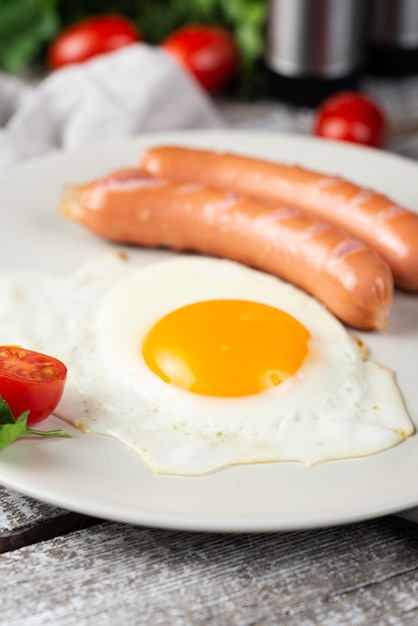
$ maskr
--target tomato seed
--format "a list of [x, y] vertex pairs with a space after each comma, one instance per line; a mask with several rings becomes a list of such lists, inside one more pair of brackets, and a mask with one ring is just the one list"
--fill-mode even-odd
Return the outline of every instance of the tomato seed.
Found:
[[56, 372], [56, 370], [51, 366], [47, 366], [42, 368], [40, 373], [42, 378], [51, 378], [55, 376]]

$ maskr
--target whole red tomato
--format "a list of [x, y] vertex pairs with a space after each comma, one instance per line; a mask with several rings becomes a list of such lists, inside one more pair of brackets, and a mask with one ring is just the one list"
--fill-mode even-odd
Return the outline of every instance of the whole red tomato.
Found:
[[8, 345], [0, 347], [0, 397], [7, 402], [14, 417], [16, 419], [26, 410], [30, 410], [27, 422], [28, 426], [47, 418], [54, 410], [62, 397], [67, 373], [67, 368], [61, 361], [44, 354], [24, 349], [19, 346]]
[[124, 17], [116, 15], [104, 15], [84, 20], [73, 25], [62, 31], [52, 43], [48, 52], [48, 64], [51, 69], [58, 69], [67, 65], [83, 62], [95, 56], [107, 53], [141, 40], [141, 35], [133, 24]]
[[227, 84], [237, 71], [238, 65], [238, 51], [234, 39], [228, 30], [219, 27], [200, 25], [189, 25], [174, 32], [161, 43], [162, 47], [170, 54], [179, 61], [182, 66], [194, 76], [204, 89], [211, 93], [219, 90]]
[[381, 147], [385, 140], [387, 126], [385, 116], [377, 102], [367, 95], [357, 92], [341, 92], [325, 100], [316, 113], [313, 131], [315, 135], [326, 138], [357, 143], [375, 147]]

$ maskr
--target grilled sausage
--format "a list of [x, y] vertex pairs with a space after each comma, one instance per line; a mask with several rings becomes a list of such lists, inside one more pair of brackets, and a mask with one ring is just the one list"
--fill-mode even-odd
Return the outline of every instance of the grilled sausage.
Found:
[[139, 165], [157, 177], [168, 178], [177, 182], [192, 181], [223, 190], [235, 191], [263, 201], [274, 201], [296, 207], [318, 218], [332, 223], [364, 241], [368, 245], [377, 249], [390, 265], [397, 285], [405, 290], [418, 291], [418, 215], [379, 193], [362, 188], [339, 177], [333, 177], [299, 167], [226, 153], [178, 147], [154, 147], [144, 152]]
[[219, 191], [194, 184], [177, 184], [155, 178], [139, 169], [124, 169], [82, 186], [68, 188], [61, 203], [61, 213], [78, 222], [95, 234], [113, 241], [156, 247], [164, 246], [178, 251], [189, 250], [232, 259], [276, 275], [307, 291], [321, 301], [338, 317], [347, 324], [364, 329], [381, 329], [386, 325], [393, 290], [391, 269], [377, 252], [326, 223], [311, 219], [297, 209], [280, 205], [270, 206], [238, 194]]

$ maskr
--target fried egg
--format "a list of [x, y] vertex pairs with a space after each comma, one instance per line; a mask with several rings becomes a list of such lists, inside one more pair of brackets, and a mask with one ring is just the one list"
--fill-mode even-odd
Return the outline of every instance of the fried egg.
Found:
[[68, 382], [56, 414], [86, 433], [110, 436], [129, 447], [156, 473], [198, 475], [236, 464], [284, 461], [298, 461], [311, 465], [324, 461], [370, 455], [392, 447], [413, 434], [414, 429], [391, 371], [366, 358], [361, 344], [316, 300], [277, 278], [228, 260], [182, 255], [139, 267], [114, 254], [89, 262], [67, 278], [31, 272], [0, 273], [0, 344], [12, 343], [51, 354], [68, 365]]

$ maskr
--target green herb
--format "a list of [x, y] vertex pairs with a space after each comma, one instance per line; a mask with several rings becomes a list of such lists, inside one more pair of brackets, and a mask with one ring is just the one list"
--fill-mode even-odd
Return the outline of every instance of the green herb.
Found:
[[59, 18], [53, 1], [43, 0], [0, 0], [0, 68], [11, 73], [19, 73], [40, 54], [44, 47], [55, 35], [59, 29]]
[[55, 437], [53, 436], [67, 437], [71, 438], [73, 436], [68, 432], [60, 429], [56, 430], [44, 431], [32, 429], [27, 427], [27, 419], [29, 414], [29, 410], [22, 413], [16, 421], [6, 401], [0, 397], [0, 450], [2, 450], [14, 441], [26, 435], [34, 435], [46, 437]]

